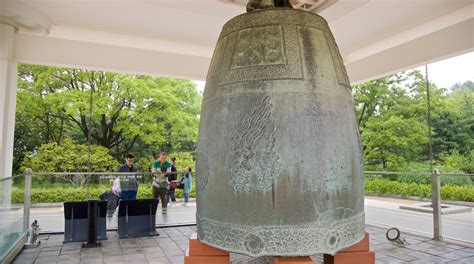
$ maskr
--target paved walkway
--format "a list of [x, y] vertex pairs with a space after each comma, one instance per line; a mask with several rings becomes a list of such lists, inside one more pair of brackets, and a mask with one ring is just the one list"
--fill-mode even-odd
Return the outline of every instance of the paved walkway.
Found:
[[[195, 226], [189, 227], [184, 227], [158, 228], [160, 236], [156, 237], [132, 238], [119, 240], [117, 233], [112, 231], [108, 231], [108, 240], [103, 242], [103, 246], [99, 248], [82, 249], [80, 243], [74, 243], [62, 244], [63, 235], [41, 235], [40, 239], [42, 242], [40, 248], [24, 249], [13, 263], [19, 264], [34, 263], [62, 263], [66, 264], [83, 263], [169, 263], [173, 264], [184, 263], [184, 253], [188, 244], [188, 237], [196, 230]], [[389, 242], [385, 238], [385, 229], [367, 225], [366, 229], [370, 235], [371, 250], [376, 251], [376, 263], [474, 263], [474, 249], [461, 245], [443, 242], [438, 242], [419, 236], [404, 234], [403, 238], [407, 240], [408, 244], [403, 246]], [[270, 263], [271, 259], [267, 257], [253, 258], [238, 254], [231, 254], [231, 263]], [[322, 255], [312, 256], [314, 263], [322, 263]]]
[[[428, 236], [432, 236], [433, 232], [433, 225], [432, 214], [399, 209], [399, 205], [404, 205], [412, 203], [419, 203], [419, 201], [374, 197], [366, 197], [365, 202], [366, 224], [381, 225], [389, 227], [396, 227], [402, 230], [412, 233], [416, 232]], [[468, 213], [461, 213], [442, 216], [442, 231], [445, 238], [455, 239], [461, 241], [474, 243], [474, 212]]]
[[[378, 226], [392, 227], [396, 227], [404, 231], [415, 232], [430, 237], [433, 231], [432, 224], [432, 214], [417, 212], [399, 209], [399, 206], [419, 202], [409, 200], [374, 197], [366, 197], [365, 201], [366, 223]], [[469, 213], [465, 213], [442, 216], [443, 224], [443, 233], [444, 237], [472, 243], [474, 243], [474, 212]], [[42, 232], [64, 232], [64, 213], [62, 207], [53, 207], [51, 208], [32, 208], [31, 213], [31, 219], [37, 219], [41, 225]], [[156, 222], [158, 226], [164, 226], [184, 224], [195, 224], [195, 216], [196, 210], [195, 203], [190, 203], [190, 206], [186, 207], [182, 206], [182, 203], [175, 203], [174, 207], [169, 209], [167, 215], [162, 215], [159, 208], [156, 218]], [[115, 217], [108, 220], [107, 229], [116, 229], [116, 219]]]

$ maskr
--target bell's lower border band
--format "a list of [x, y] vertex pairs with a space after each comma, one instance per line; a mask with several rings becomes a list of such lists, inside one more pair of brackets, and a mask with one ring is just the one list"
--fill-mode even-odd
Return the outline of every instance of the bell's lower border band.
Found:
[[198, 224], [198, 238], [204, 243], [217, 248], [231, 252], [240, 253], [255, 257], [264, 256], [307, 256], [322, 253], [334, 255], [338, 252], [355, 244], [362, 240], [365, 235], [365, 216], [363, 213], [359, 215], [330, 225], [322, 225], [318, 223], [307, 224], [306, 226], [297, 225], [250, 227], [241, 225], [219, 222], [197, 216]]

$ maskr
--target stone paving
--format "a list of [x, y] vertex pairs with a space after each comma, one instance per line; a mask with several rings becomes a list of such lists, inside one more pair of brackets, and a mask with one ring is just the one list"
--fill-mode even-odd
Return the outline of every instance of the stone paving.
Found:
[[[132, 238], [119, 240], [116, 232], [108, 232], [108, 240], [102, 242], [102, 248], [81, 249], [81, 243], [71, 243], [63, 244], [63, 235], [41, 235], [40, 239], [42, 242], [40, 248], [24, 249], [13, 263], [94, 263], [166, 263], [175, 264], [184, 262], [184, 253], [188, 245], [188, 238], [196, 229], [194, 225], [185, 227], [174, 227], [157, 229], [161, 236], [154, 237]], [[376, 252], [376, 263], [474, 263], [474, 245], [470, 248], [468, 244], [460, 245], [451, 243], [434, 241], [430, 239], [410, 234], [401, 234], [408, 244], [403, 246], [389, 242], [385, 237], [385, 229], [371, 226], [366, 227], [370, 235], [371, 249]], [[231, 263], [237, 264], [252, 263], [270, 263], [271, 259], [267, 257], [257, 258], [252, 258], [238, 254], [231, 254]], [[322, 255], [311, 256], [315, 263], [322, 263]]]

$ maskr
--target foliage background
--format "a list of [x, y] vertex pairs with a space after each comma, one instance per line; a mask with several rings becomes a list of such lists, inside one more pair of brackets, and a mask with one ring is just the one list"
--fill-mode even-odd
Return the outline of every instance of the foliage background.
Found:
[[[179, 165], [187, 164], [194, 166], [190, 157], [194, 155], [202, 96], [196, 89], [196, 85], [193, 81], [184, 80], [64, 68], [21, 64], [19, 69], [14, 150], [14, 171], [19, 174], [25, 167], [31, 167], [33, 171], [56, 172], [87, 171], [87, 141], [89, 132], [92, 138], [92, 155], [93, 171], [114, 171], [122, 161], [126, 153], [134, 154], [141, 170], [148, 171], [154, 154], [162, 151], [174, 153], [170, 156], [184, 157], [182, 162], [178, 157]], [[92, 112], [89, 110], [92, 99]]]
[[[87, 140], [89, 132], [92, 137], [91, 157], [93, 172], [115, 171], [126, 153], [135, 153], [136, 165], [140, 171], [149, 171], [155, 153], [163, 151], [168, 152], [170, 157], [176, 157], [178, 171], [189, 165], [195, 170], [195, 153], [202, 96], [197, 90], [194, 82], [186, 80], [33, 65], [20, 64], [18, 86], [14, 149], [14, 172], [18, 174], [28, 167], [34, 171], [51, 172], [87, 172]], [[455, 172], [474, 173], [474, 82], [468, 81], [449, 87], [438, 87], [430, 82], [432, 113], [432, 130], [428, 132], [427, 115], [426, 78], [418, 71], [410, 71], [384, 77], [352, 87], [365, 160], [365, 171], [398, 171], [429, 172], [428, 153], [428, 133], [432, 135], [435, 167], [442, 172]], [[367, 193], [384, 195], [393, 193], [429, 197], [429, 177], [407, 176], [368, 180], [366, 186]], [[458, 199], [472, 201], [472, 177], [442, 177], [443, 195], [448, 199]], [[34, 191], [33, 201], [51, 201], [83, 199], [85, 194], [81, 190], [76, 192], [61, 187], [56, 192], [40, 188]], [[84, 178], [65, 176], [64, 181], [74, 186], [83, 185]], [[47, 176], [36, 178], [38, 187], [53, 183]], [[149, 190], [142, 186], [138, 196], [148, 196]], [[92, 99], [92, 112], [88, 111]], [[101, 189], [91, 189], [94, 194]], [[20, 195], [18, 190], [13, 195]]]

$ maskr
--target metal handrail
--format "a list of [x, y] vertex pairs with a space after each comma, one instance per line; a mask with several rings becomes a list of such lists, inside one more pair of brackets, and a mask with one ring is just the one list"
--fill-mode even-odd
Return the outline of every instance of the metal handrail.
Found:
[[[42, 175], [40, 176], [49, 175], [109, 175], [139, 175], [162, 174], [181, 174], [186, 173], [183, 171], [179, 171], [175, 172], [32, 172], [28, 175]], [[380, 171], [365, 171], [364, 174], [393, 175], [399, 175], [422, 176], [430, 176], [434, 173], [426, 172], [402, 172]], [[440, 172], [436, 174], [439, 176], [457, 176], [461, 177], [466, 176], [474, 176], [474, 174], [464, 173], [444, 173]], [[0, 181], [2, 181], [24, 176], [26, 174], [18, 174], [10, 177], [0, 178]], [[190, 173], [194, 173], [194, 171]]]
[[11, 176], [9, 177], [0, 178], [0, 182], [10, 180], [14, 178]]
[[[420, 176], [431, 176], [435, 173], [426, 172], [397, 172], [377, 171], [365, 171], [364, 174], [393, 175], [401, 175]], [[439, 176], [457, 176], [461, 177], [466, 176], [474, 176], [474, 174], [458, 173], [443, 173], [440, 172], [436, 173]]]
[[31, 175], [42, 175], [40, 176], [49, 175], [53, 175], [51, 176], [58, 175], [140, 175], [161, 174], [181, 174], [186, 173], [183, 171], [179, 171], [175, 172], [32, 172]]
[[[139, 175], [162, 174], [184, 174], [184, 171], [179, 171], [177, 172], [32, 172], [28, 174], [34, 176], [39, 175], [43, 176], [48, 175], [54, 176], [67, 175]], [[431, 176], [434, 174], [427, 172], [402, 172], [380, 171], [365, 171], [364, 174], [367, 175], [399, 175], [422, 176]], [[444, 173], [440, 172], [436, 174], [439, 176], [455, 176], [460, 177], [469, 176], [474, 177], [474, 174], [460, 173]], [[25, 177], [27, 174], [16, 174], [8, 177], [0, 178], [0, 182], [14, 179], [15, 178]], [[194, 174], [196, 172], [190, 172]]]
[[25, 174], [17, 174], [15, 175], [14, 175], [6, 177], [0, 178], [0, 182], [14, 179], [15, 178], [25, 177]]

